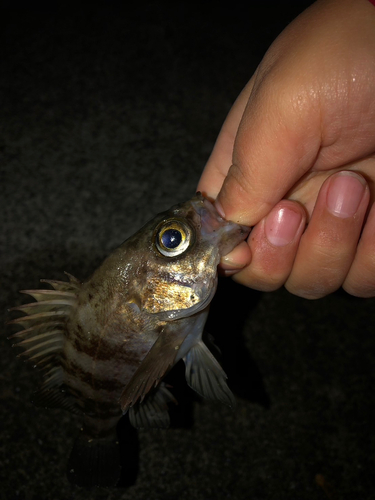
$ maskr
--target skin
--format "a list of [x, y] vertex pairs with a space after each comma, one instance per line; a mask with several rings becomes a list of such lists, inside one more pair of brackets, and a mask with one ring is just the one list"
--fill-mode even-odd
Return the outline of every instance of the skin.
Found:
[[226, 219], [255, 227], [248, 239], [222, 260], [221, 266], [225, 274], [235, 274], [235, 280], [247, 286], [264, 291], [274, 290], [284, 285], [292, 293], [302, 297], [314, 299], [325, 296], [342, 286], [348, 293], [361, 297], [375, 296], [375, 209], [373, 203], [375, 192], [375, 8], [368, 0], [322, 0], [315, 3], [290, 24], [272, 44], [252, 77], [234, 104], [223, 126], [197, 188], [215, 200], [217, 208]]

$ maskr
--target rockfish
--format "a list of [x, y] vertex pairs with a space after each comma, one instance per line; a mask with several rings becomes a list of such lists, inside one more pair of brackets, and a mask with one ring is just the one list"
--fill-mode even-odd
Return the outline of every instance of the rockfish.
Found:
[[[44, 381], [40, 390], [35, 393], [33, 400], [39, 406], [59, 408], [82, 414], [83, 426], [80, 441], [98, 450], [98, 443], [108, 447], [116, 445], [116, 423], [127, 412], [134, 427], [165, 427], [169, 426], [168, 403], [175, 400], [162, 380], [165, 375], [182, 358], [186, 368], [186, 380], [190, 387], [206, 399], [216, 399], [233, 407], [233, 396], [226, 383], [226, 375], [218, 362], [203, 342], [202, 335], [210, 303], [217, 288], [217, 266], [221, 256], [226, 254], [248, 236], [249, 228], [223, 220], [210, 202], [199, 193], [192, 199], [156, 216], [110, 255], [86, 282], [82, 283], [69, 274], [69, 281], [41, 280], [53, 288], [46, 290], [24, 290], [35, 302], [13, 308], [27, 315], [10, 322], [25, 328], [11, 337], [21, 341], [17, 344], [26, 350], [21, 353], [44, 371]], [[93, 466], [93, 481], [99, 484], [116, 481], [119, 472], [112, 471], [115, 477], [107, 478], [101, 468]]]

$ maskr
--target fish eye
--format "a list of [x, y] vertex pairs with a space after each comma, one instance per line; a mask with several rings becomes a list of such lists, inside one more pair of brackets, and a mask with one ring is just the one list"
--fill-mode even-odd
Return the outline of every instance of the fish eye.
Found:
[[168, 257], [173, 257], [182, 254], [190, 245], [192, 239], [191, 228], [185, 223], [178, 220], [171, 220], [169, 221], [165, 221], [157, 228], [155, 242], [156, 247], [161, 254]]
[[168, 229], [163, 232], [160, 238], [162, 245], [166, 248], [171, 249], [175, 249], [181, 244], [183, 237], [182, 233], [179, 230], [170, 228], [172, 229]]

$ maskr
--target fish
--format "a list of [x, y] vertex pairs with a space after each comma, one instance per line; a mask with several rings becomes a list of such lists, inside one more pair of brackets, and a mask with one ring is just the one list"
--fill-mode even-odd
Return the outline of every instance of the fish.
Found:
[[[82, 416], [83, 425], [76, 449], [77, 458], [70, 470], [75, 473], [73, 482], [86, 485], [75, 470], [87, 462], [91, 468], [89, 483], [99, 485], [116, 484], [120, 466], [107, 458], [110, 453], [118, 457], [117, 423], [124, 414], [128, 414], [130, 422], [135, 428], [167, 428], [170, 423], [168, 405], [177, 400], [163, 380], [166, 374], [182, 359], [185, 364], [185, 374], [188, 385], [201, 396], [209, 400], [218, 400], [232, 408], [236, 402], [227, 384], [227, 375], [204, 341], [203, 333], [210, 305], [218, 284], [218, 266], [220, 259], [247, 237], [250, 228], [223, 219], [209, 200], [198, 192], [193, 198], [157, 215], [109, 255], [88, 280], [82, 282], [66, 272], [69, 281], [41, 279], [50, 288], [21, 291], [33, 298], [33, 302], [13, 308], [25, 315], [9, 321], [24, 329], [11, 336], [23, 350], [19, 355], [27, 358], [43, 372], [43, 383], [32, 399], [36, 405], [48, 408], [61, 408]], [[103, 472], [105, 462], [109, 471]]]

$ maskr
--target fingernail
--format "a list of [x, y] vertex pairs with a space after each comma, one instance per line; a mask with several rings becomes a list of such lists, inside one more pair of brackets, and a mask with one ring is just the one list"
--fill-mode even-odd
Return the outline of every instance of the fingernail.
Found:
[[336, 216], [343, 218], [351, 217], [356, 213], [358, 209], [366, 188], [366, 182], [361, 176], [349, 171], [343, 171], [334, 175], [330, 179], [327, 194], [326, 202], [328, 210]]
[[229, 275], [239, 271], [241, 269], [250, 264], [251, 260], [251, 251], [247, 242], [244, 241], [236, 247], [227, 255], [222, 257], [220, 263], [219, 268], [222, 273], [226, 275]]
[[300, 212], [293, 209], [290, 207], [284, 206], [280, 208], [274, 208], [267, 217], [265, 223], [265, 233], [268, 240], [272, 245], [279, 246], [284, 246], [292, 242], [296, 235], [300, 227], [302, 220], [302, 215]]
[[246, 266], [245, 265], [244, 263], [240, 263], [236, 261], [235, 257], [233, 255], [229, 255], [221, 258], [220, 263], [221, 268], [225, 270], [230, 270], [241, 269]]
[[248, 244], [246, 242], [242, 242], [236, 247], [228, 254], [222, 257], [220, 263], [220, 267], [225, 270], [237, 270], [241, 269], [250, 263], [251, 255]]
[[222, 218], [225, 219], [225, 213], [221, 204], [217, 198], [214, 203], [214, 205], [217, 211]]

